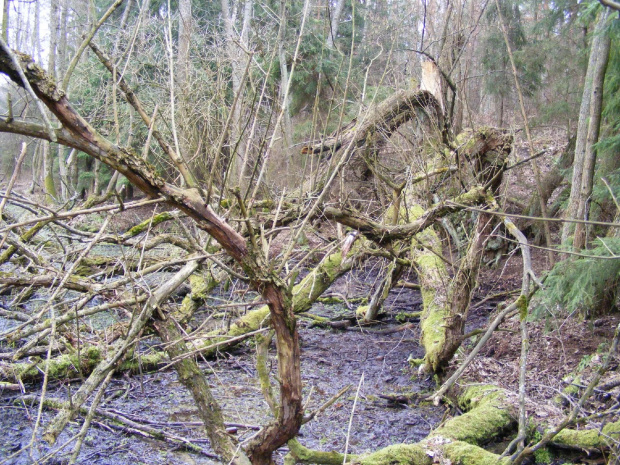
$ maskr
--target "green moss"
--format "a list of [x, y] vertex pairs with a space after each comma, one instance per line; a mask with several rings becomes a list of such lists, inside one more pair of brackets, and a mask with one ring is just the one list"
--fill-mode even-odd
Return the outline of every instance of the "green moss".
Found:
[[357, 463], [364, 465], [384, 465], [403, 464], [412, 465], [410, 464], [420, 465], [433, 464], [432, 458], [428, 456], [423, 447], [417, 444], [397, 444], [382, 449], [369, 455], [361, 457]]
[[369, 305], [360, 305], [356, 310], [356, 315], [358, 319], [363, 319], [365, 316], [367, 312], [370, 307]]
[[446, 273], [445, 266], [434, 254], [429, 253], [416, 257], [415, 261], [420, 270], [421, 277], [421, 292], [423, 303], [423, 310], [421, 318], [421, 342], [425, 349], [425, 356], [427, 371], [435, 372], [438, 367], [440, 354], [445, 342], [445, 320], [450, 314], [449, 310], [444, 301], [442, 291], [437, 292], [437, 284]]
[[601, 431], [598, 429], [579, 430], [569, 429], [565, 429], [556, 435], [552, 442], [556, 444], [587, 449], [607, 448], [614, 442], [620, 441], [620, 421], [606, 424]]
[[461, 441], [456, 441], [447, 444], [443, 447], [444, 455], [448, 457], [453, 464], [490, 465], [500, 465], [510, 463], [510, 459], [507, 457], [501, 459], [498, 455], [487, 451], [477, 446]]
[[134, 237], [150, 228], [152, 228], [161, 223], [175, 218], [171, 212], [163, 212], [158, 214], [157, 214], [152, 217], [129, 229], [123, 236], [126, 237]]
[[52, 198], [56, 196], [56, 192], [54, 180], [52, 175], [46, 175], [44, 179], [44, 185], [46, 194], [51, 197], [45, 197], [50, 200], [51, 202]]
[[[80, 354], [82, 357], [78, 358], [77, 352], [70, 354], [62, 355], [49, 361], [48, 375], [50, 379], [57, 379], [74, 377], [83, 373], [90, 373], [95, 366], [102, 360], [102, 354], [100, 349], [94, 346], [85, 346]], [[45, 369], [46, 365], [46, 361], [44, 360], [34, 364], [30, 363], [14, 364], [16, 376], [23, 380], [40, 378]]]
[[420, 318], [422, 313], [423, 312], [407, 312], [401, 311], [396, 315], [395, 319], [400, 323], [404, 323], [410, 320]]
[[503, 390], [492, 386], [470, 386], [459, 398], [459, 406], [468, 412], [452, 419], [432, 433], [430, 437], [437, 436], [447, 437], [455, 440], [462, 441], [472, 444], [478, 444], [488, 441], [501, 433], [515, 423], [514, 413], [508, 406]]
[[[291, 455], [295, 458], [297, 463], [314, 463], [326, 465], [341, 465], [344, 461], [344, 455], [338, 452], [331, 451], [329, 452], [318, 451], [309, 449], [304, 446], [296, 439], [292, 439], [288, 443]], [[351, 461], [356, 461], [356, 456], [352, 455], [348, 455], [347, 458]]]
[[[417, 266], [423, 303], [423, 309], [421, 317], [421, 342], [425, 349], [425, 372], [435, 372], [439, 369], [441, 352], [446, 340], [444, 322], [449, 313], [445, 300], [446, 293], [442, 290], [447, 274], [445, 264], [439, 257], [441, 253], [441, 243], [435, 231], [431, 228], [427, 228], [412, 240], [412, 250], [414, 261]], [[424, 210], [420, 205], [414, 204], [408, 210], [409, 220], [413, 221], [424, 214]], [[431, 251], [420, 247], [416, 239], [434, 249]]]
[[[308, 310], [320, 295], [342, 274], [350, 269], [353, 264], [353, 260], [347, 260], [343, 262], [341, 253], [337, 252], [324, 258], [319, 265], [298, 284], [293, 287], [292, 294], [292, 308], [294, 313], [300, 313]], [[194, 341], [193, 345], [197, 348], [204, 347], [235, 337], [240, 336], [263, 327], [268, 322], [269, 312], [269, 307], [265, 305], [248, 313], [237, 320], [231, 326], [228, 332], [224, 336], [218, 331], [211, 332], [204, 340]], [[359, 250], [361, 241], [357, 241], [348, 255], [353, 255]]]
[[190, 320], [196, 310], [202, 305], [219, 282], [219, 279], [210, 274], [206, 277], [202, 274], [198, 273], [194, 273], [189, 277], [189, 281], [191, 292], [185, 296], [181, 304], [181, 305], [175, 313], [175, 318], [182, 322], [186, 322]]
[[140, 355], [139, 357], [134, 357], [126, 359], [120, 366], [120, 371], [130, 371], [134, 373], [138, 373], [142, 371], [149, 371], [157, 368], [159, 364], [167, 358], [163, 352], [155, 352], [153, 353]]
[[523, 321], [527, 318], [528, 312], [528, 301], [526, 296], [524, 295], [520, 295], [516, 302], [516, 305], [519, 310], [520, 320]]
[[543, 448], [536, 450], [534, 453], [535, 462], [538, 464], [548, 464], [552, 462], [553, 460], [553, 455], [551, 451], [547, 448]]

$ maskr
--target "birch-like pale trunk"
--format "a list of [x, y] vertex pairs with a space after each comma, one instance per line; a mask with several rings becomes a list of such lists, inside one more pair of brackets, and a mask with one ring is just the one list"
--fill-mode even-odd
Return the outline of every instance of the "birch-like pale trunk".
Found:
[[[610, 34], [603, 32], [599, 38], [598, 50], [596, 52], [596, 63], [592, 80], [587, 132], [585, 136], [585, 150], [583, 162], [583, 168], [578, 198], [577, 219], [589, 219], [590, 199], [592, 192], [597, 152], [595, 145], [598, 141], [599, 137], [603, 103], [603, 88], [611, 47], [611, 39]], [[578, 251], [586, 247], [586, 225], [579, 223], [574, 226], [573, 250]], [[608, 18], [608, 10], [604, 10], [603, 21]], [[575, 185], [571, 190], [571, 195]]]
[[335, 38], [336, 40], [338, 32], [340, 19], [344, 8], [345, 0], [337, 0], [337, 1], [333, 9], [330, 10], [330, 26], [326, 43], [327, 47], [331, 49], [336, 49]]
[[[581, 191], [584, 167], [586, 156], [587, 141], [592, 98], [594, 87], [594, 77], [595, 77], [598, 58], [602, 50], [605, 38], [603, 33], [609, 12], [606, 9], [601, 15], [594, 30], [589, 59], [585, 79], [582, 99], [580, 107], [572, 175], [571, 182], [571, 189], [568, 206], [565, 212], [565, 218], [577, 218], [579, 211], [579, 203], [582, 191]], [[561, 238], [564, 245], [568, 240], [575, 227], [570, 223], [564, 223]]]
[[280, 97], [283, 116], [280, 129], [283, 137], [283, 148], [285, 159], [287, 177], [289, 174], [290, 150], [293, 144], [292, 129], [292, 123], [289, 108], [290, 95], [285, 95], [289, 77], [284, 44], [286, 32], [286, 0], [281, 0], [280, 5], [280, 22], [278, 34], [278, 51], [280, 67]]
[[246, 0], [243, 4], [243, 17], [240, 35], [235, 32], [235, 12], [231, 10], [228, 0], [221, 0], [222, 12], [224, 19], [227, 55], [232, 69], [232, 86], [233, 96], [239, 95], [237, 103], [232, 109], [233, 113], [229, 140], [230, 154], [231, 159], [229, 165], [229, 169], [233, 179], [240, 179], [245, 168], [236, 159], [243, 160], [247, 147], [242, 134], [243, 90], [242, 86], [247, 65], [245, 54], [249, 44], [249, 31], [253, 7], [253, 0]]

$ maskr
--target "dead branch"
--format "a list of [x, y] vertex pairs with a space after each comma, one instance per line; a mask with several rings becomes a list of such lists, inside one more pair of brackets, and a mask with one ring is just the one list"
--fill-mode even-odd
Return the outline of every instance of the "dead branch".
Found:
[[431, 119], [437, 120], [441, 114], [437, 100], [430, 92], [417, 90], [408, 90], [398, 92], [379, 105], [371, 117], [366, 118], [360, 123], [356, 118], [319, 143], [306, 146], [302, 149], [302, 153], [309, 154], [319, 154], [323, 152], [330, 152], [334, 153], [342, 147], [361, 147], [367, 143], [368, 134], [372, 132], [380, 133], [382, 137], [389, 138], [391, 134], [403, 124], [411, 119], [415, 114], [416, 108], [432, 115]]
[[[160, 439], [175, 445], [181, 445], [193, 451], [214, 459], [221, 459], [218, 455], [212, 454], [206, 451], [201, 447], [184, 438], [169, 433], [164, 430], [155, 428], [143, 422], [136, 422], [125, 416], [111, 410], [97, 407], [94, 411], [98, 416], [113, 421], [108, 426], [115, 429], [133, 434], [140, 433], [141, 436], [147, 435], [147, 437], [154, 439]], [[69, 407], [69, 403], [58, 399], [48, 397], [43, 400], [44, 407], [55, 410], [61, 410]], [[31, 395], [26, 395], [18, 399], [28, 403], [33, 403], [40, 402], [40, 397]], [[79, 413], [86, 415], [89, 409], [81, 406]], [[119, 425], [115, 427], [115, 422]]]
[[323, 214], [328, 218], [355, 229], [359, 231], [371, 240], [383, 246], [395, 240], [411, 238], [430, 226], [439, 218], [448, 214], [462, 210], [465, 205], [476, 205], [483, 204], [486, 200], [486, 191], [481, 187], [474, 187], [469, 192], [439, 203], [430, 208], [416, 220], [408, 224], [393, 226], [383, 225], [350, 210], [342, 210], [332, 207], [323, 208]]
[[569, 426], [575, 423], [585, 403], [589, 398], [607, 370], [613, 355], [617, 353], [618, 346], [620, 341], [620, 323], [616, 328], [612, 343], [607, 353], [603, 362], [591, 380], [579, 401], [561, 423], [553, 429], [545, 433], [541, 439], [536, 443], [521, 450], [514, 456], [512, 461], [513, 465], [519, 465], [536, 451], [545, 446], [565, 430]]

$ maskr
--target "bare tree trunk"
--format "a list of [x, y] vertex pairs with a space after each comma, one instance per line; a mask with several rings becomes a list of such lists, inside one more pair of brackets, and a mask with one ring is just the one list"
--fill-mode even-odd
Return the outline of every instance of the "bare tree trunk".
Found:
[[[603, 32], [608, 16], [608, 9], [601, 14], [594, 31], [587, 71], [586, 74], [582, 99], [580, 108], [572, 176], [571, 189], [568, 206], [565, 215], [566, 218], [578, 218], [584, 167], [586, 156], [587, 141], [589, 129], [589, 119], [591, 112], [591, 104], [594, 86], [594, 80], [598, 58], [602, 51], [603, 45], [605, 38]], [[574, 228], [572, 224], [568, 223], [564, 223], [562, 230], [562, 243], [567, 243], [570, 235]]]
[[286, 0], [281, 0], [280, 5], [280, 22], [278, 34], [278, 51], [280, 67], [280, 92], [281, 106], [283, 110], [283, 116], [281, 126], [281, 130], [283, 137], [284, 154], [286, 162], [286, 172], [288, 177], [289, 171], [290, 154], [288, 152], [291, 148], [293, 144], [292, 139], [292, 124], [289, 109], [289, 102], [284, 100], [285, 98], [290, 100], [290, 96], [285, 95], [289, 77], [284, 44], [286, 29]]
[[[52, 79], [56, 79], [56, 53], [58, 37], [58, 11], [59, 9], [58, 0], [51, 0], [50, 5], [50, 40], [48, 58], [48, 72]], [[50, 202], [56, 197], [56, 191], [53, 172], [54, 157], [49, 142], [46, 142], [43, 151], [43, 173], [44, 181], [43, 183], [47, 201]]]
[[336, 49], [335, 39], [336, 39], [338, 33], [340, 18], [342, 14], [344, 8], [345, 0], [337, 0], [336, 4], [332, 10], [330, 10], [331, 15], [330, 22], [330, 30], [329, 28], [326, 44], [330, 49]]
[[183, 159], [189, 162], [191, 160], [196, 138], [190, 120], [190, 104], [192, 97], [190, 78], [191, 63], [190, 58], [190, 48], [193, 29], [192, 7], [191, 0], [179, 0], [179, 15], [176, 81], [178, 89], [179, 103], [178, 107], [179, 111], [179, 148]]
[[10, 4], [10, 0], [3, 0], [3, 4], [2, 33], [2, 37], [6, 44], [8, 42], [9, 17]]
[[193, 31], [193, 24], [191, 0], [179, 0], [179, 7], [178, 47], [177, 60], [177, 81], [183, 90], [187, 84], [190, 67], [190, 55], [189, 55], [192, 31]]
[[[67, 45], [67, 31], [68, 9], [67, 0], [63, 0], [61, 8], [60, 22], [58, 44], [57, 73], [59, 77], [63, 75], [66, 67]], [[69, 183], [67, 165], [66, 166], [65, 155], [66, 150], [63, 145], [59, 144], [57, 153], [59, 166], [60, 190], [60, 199], [64, 200], [68, 198], [69, 194]]]
[[36, 56], [38, 62], [41, 62], [41, 50], [39, 34], [40, 16], [40, 2], [35, 2], [34, 9], [34, 19], [32, 39], [31, 48], [33, 56]]
[[31, 169], [31, 183], [28, 191], [29, 195], [34, 193], [38, 178], [40, 174], [40, 170], [39, 161], [41, 157], [41, 153], [44, 142], [42, 141], [37, 141], [33, 153]]
[[[603, 86], [609, 58], [611, 43], [610, 33], [605, 33], [600, 38], [600, 42], [596, 56], [597, 56], [592, 85], [588, 128], [586, 138], [586, 146], [577, 213], [577, 219], [588, 219], [590, 206], [597, 152], [595, 146], [599, 138], [603, 99]], [[584, 248], [586, 244], [586, 228], [585, 224], [577, 223], [575, 227], [573, 246], [573, 250], [578, 251]], [[607, 18], [606, 13], [602, 17]]]
[[[221, 0], [222, 10], [224, 18], [228, 57], [232, 68], [232, 86], [233, 96], [239, 96], [239, 100], [232, 110], [233, 114], [231, 125], [231, 132], [229, 140], [230, 150], [230, 156], [229, 169], [234, 179], [238, 179], [244, 168], [237, 162], [237, 158], [244, 160], [243, 154], [247, 148], [242, 137], [242, 126], [241, 122], [243, 106], [242, 103], [242, 94], [243, 90], [242, 85], [244, 78], [246, 62], [243, 58], [245, 54], [243, 48], [247, 49], [248, 45], [249, 30], [253, 6], [253, 0], [245, 0], [244, 5], [241, 32], [239, 36], [235, 33], [234, 14], [230, 9], [228, 0]], [[240, 46], [235, 42], [239, 42]]]
[[[541, 181], [541, 187], [540, 196], [538, 192], [534, 192], [523, 212], [525, 216], [541, 217], [540, 205], [541, 203], [540, 198], [542, 195], [542, 201], [546, 204], [552, 196], [555, 191], [562, 183], [564, 179], [562, 171], [569, 169], [573, 164], [575, 148], [575, 139], [573, 136], [562, 153], [551, 169]], [[542, 231], [535, 222], [529, 221], [522, 222], [518, 225], [520, 230], [524, 230], [531, 227], [535, 238], [532, 242], [536, 245], [540, 243], [540, 239]], [[549, 212], [552, 217], [554, 213], [553, 209]]]
[[100, 179], [101, 165], [101, 161], [97, 159], [94, 162], [93, 174], [93, 178], [91, 194], [95, 196], [100, 195], [101, 191], [101, 183]]

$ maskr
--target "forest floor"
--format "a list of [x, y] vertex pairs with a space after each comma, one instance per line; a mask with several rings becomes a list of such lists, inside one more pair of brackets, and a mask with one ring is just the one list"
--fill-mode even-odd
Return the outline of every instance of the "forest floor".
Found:
[[[434, 389], [434, 380], [418, 376], [406, 360], [422, 356], [417, 325], [403, 327], [395, 318], [398, 313], [420, 311], [419, 291], [398, 288], [393, 290], [385, 306], [387, 313], [380, 326], [369, 328], [354, 327], [344, 331], [314, 327], [311, 320], [301, 317], [302, 373], [308, 410], [317, 408], [345, 386], [351, 385], [351, 389], [324, 413], [301, 429], [300, 441], [310, 448], [344, 451], [348, 436], [349, 453], [368, 452], [391, 444], [421, 440], [444, 419], [445, 407], [436, 407], [422, 399]], [[79, 463], [116, 464], [192, 464], [213, 462], [208, 456], [210, 450], [189, 393], [179, 382], [175, 372], [169, 369], [141, 375], [116, 377], [108, 388], [101, 408], [188, 440], [202, 448], [204, 455], [155, 439], [141, 437], [97, 416], [83, 447]], [[611, 340], [613, 329], [620, 319], [617, 314], [594, 320], [544, 318], [530, 323], [531, 350], [528, 365], [528, 410], [534, 419], [552, 423], [562, 418], [563, 412], [552, 400], [562, 385], [562, 379], [581, 364], [586, 369], [593, 354]], [[261, 395], [256, 373], [253, 344], [245, 344], [214, 359], [201, 362], [233, 432], [242, 440], [249, 439], [271, 414]], [[509, 321], [490, 341], [466, 373], [461, 383], [473, 382], [494, 383], [516, 393], [521, 342], [517, 322]], [[30, 442], [38, 405], [15, 404], [16, 392], [0, 392], [0, 460]], [[469, 316], [466, 331], [484, 326], [497, 302], [489, 301], [476, 305], [484, 296], [517, 288], [520, 281], [520, 256], [513, 255], [495, 268], [484, 268], [482, 283]], [[328, 292], [345, 295], [352, 299], [367, 291], [368, 285], [377, 275], [372, 264], [338, 280]], [[47, 397], [64, 399], [80, 380], [51, 382]], [[332, 317], [351, 312], [343, 306], [317, 303], [310, 312]], [[389, 402], [380, 395], [402, 395], [416, 393], [409, 404]], [[81, 422], [75, 422], [68, 427], [56, 444], [62, 444], [78, 431]], [[43, 457], [53, 450], [37, 439], [32, 458]], [[32, 459], [24, 455], [7, 463], [23, 464], [32, 463]], [[42, 423], [51, 419], [54, 411], [43, 410]], [[26, 385], [27, 393], [37, 394], [40, 387]], [[47, 463], [62, 463], [62, 452]], [[455, 366], [463, 358], [461, 353], [453, 362]], [[276, 365], [273, 359], [271, 372], [275, 375]]]
[[[351, 389], [327, 411], [302, 428], [300, 439], [305, 446], [321, 449], [344, 450], [357, 387], [363, 377], [353, 418], [349, 443], [349, 453], [366, 452], [395, 443], [421, 441], [440, 421], [445, 409], [427, 404], [418, 406], [390, 405], [379, 394], [430, 393], [434, 383], [428, 379], [412, 379], [412, 372], [407, 363], [408, 356], [419, 357], [424, 354], [418, 343], [419, 335], [417, 329], [408, 329], [388, 334], [377, 334], [363, 330], [336, 331], [313, 327], [310, 320], [301, 317], [302, 372], [307, 408], [311, 410], [320, 406], [345, 386], [351, 385]], [[118, 376], [107, 389], [102, 409], [120, 413], [139, 423], [146, 423], [180, 437], [184, 437], [208, 451], [209, 447], [189, 393], [179, 382], [175, 372], [171, 369], [139, 376]], [[245, 440], [255, 432], [252, 426], [263, 424], [271, 414], [261, 394], [256, 372], [254, 348], [249, 344], [213, 359], [201, 361], [201, 368], [207, 373], [217, 399], [221, 402], [227, 422], [248, 426], [236, 426], [235, 434]], [[196, 453], [179, 450], [164, 442], [109, 430], [104, 419], [99, 418], [87, 437], [81, 456], [81, 463], [117, 464], [126, 463], [212, 463], [209, 458]], [[23, 446], [30, 440], [38, 406], [14, 404], [15, 393], [3, 392], [0, 398], [0, 427], [4, 432], [0, 437], [0, 459]], [[409, 303], [420, 301], [417, 297], [411, 298], [412, 291], [403, 289], [390, 298], [390, 308], [411, 311], [420, 310]], [[80, 380], [52, 382], [47, 397], [66, 399], [68, 391]], [[316, 304], [312, 311], [325, 316], [347, 310], [343, 306]], [[352, 275], [335, 283], [334, 288], [341, 290], [356, 287]], [[78, 431], [79, 423], [73, 423], [59, 439], [60, 445]], [[400, 325], [388, 317], [380, 329], [391, 328]], [[9, 463], [31, 463], [30, 458], [24, 456]], [[43, 456], [52, 450], [41, 446], [36, 455]], [[53, 412], [43, 411], [43, 423], [52, 418]], [[39, 386], [26, 386], [27, 391], [38, 392]], [[276, 367], [274, 358], [271, 372], [275, 375]]]

